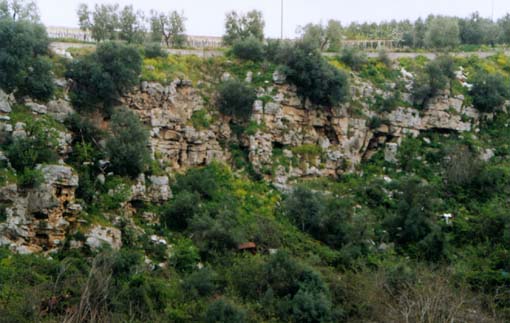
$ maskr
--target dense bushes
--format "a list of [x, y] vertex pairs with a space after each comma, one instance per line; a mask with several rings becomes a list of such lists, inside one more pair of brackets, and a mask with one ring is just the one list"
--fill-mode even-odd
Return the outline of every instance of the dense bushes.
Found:
[[222, 299], [214, 302], [209, 306], [205, 315], [205, 323], [221, 323], [225, 322], [238, 323], [242, 323], [246, 322], [246, 313], [231, 303]]
[[226, 115], [235, 117], [244, 120], [248, 119], [251, 113], [256, 96], [255, 90], [240, 81], [230, 80], [221, 84], [219, 88], [218, 105], [221, 112]]
[[356, 250], [356, 252], [361, 252], [365, 249], [363, 241], [370, 236], [365, 232], [365, 224], [361, 221], [356, 221], [352, 207], [348, 202], [334, 197], [324, 195], [305, 188], [299, 187], [292, 192], [285, 201], [284, 206], [284, 212], [295, 225], [303, 231], [311, 234], [314, 238], [319, 240], [336, 249], [340, 249], [348, 245]]
[[460, 44], [460, 29], [458, 20], [455, 18], [442, 16], [430, 17], [429, 25], [425, 34], [424, 41], [426, 47], [433, 48], [453, 48]]
[[111, 121], [111, 128], [112, 134], [108, 139], [106, 143], [106, 152], [111, 164], [111, 168], [117, 175], [135, 177], [146, 170], [150, 159], [149, 140], [149, 134], [137, 116], [130, 110], [120, 109], [114, 112]]
[[492, 74], [484, 72], [479, 72], [475, 77], [473, 81], [473, 87], [469, 94], [472, 96], [475, 108], [482, 112], [494, 112], [496, 109], [501, 107], [510, 96], [510, 91], [508, 87], [508, 83], [504, 78], [504, 77], [498, 74]]
[[160, 43], [153, 43], [146, 45], [144, 49], [144, 56], [147, 58], [158, 58], [160, 57], [165, 58], [169, 55], [168, 54], [163, 48]]
[[26, 21], [14, 21], [7, 18], [0, 20], [0, 88], [9, 93], [15, 91], [17, 96], [29, 95], [35, 99], [44, 100], [48, 99], [53, 95], [54, 87], [51, 72], [52, 64], [46, 56], [50, 53], [48, 52], [49, 40], [44, 26]]
[[28, 123], [25, 130], [27, 135], [26, 137], [23, 136], [14, 138], [7, 144], [6, 153], [12, 165], [16, 170], [21, 171], [26, 168], [30, 169], [35, 168], [36, 164], [48, 163], [56, 161], [57, 157], [56, 149], [57, 143], [56, 135], [46, 122], [42, 120], [39, 120]]
[[76, 60], [71, 63], [65, 76], [73, 80], [71, 95], [72, 103], [80, 110], [90, 111], [99, 108], [107, 108], [113, 105], [120, 97], [139, 83], [139, 76], [141, 72], [142, 60], [140, 53], [135, 47], [110, 42], [99, 45], [96, 52]]
[[245, 300], [260, 300], [262, 306], [259, 312], [268, 318], [275, 314], [279, 321], [288, 322], [329, 322], [332, 315], [332, 308], [330, 291], [323, 279], [319, 274], [284, 252], [280, 252], [266, 259], [245, 260], [236, 264], [231, 270], [235, 280], [234, 285], [236, 289]]
[[349, 87], [348, 76], [343, 72], [328, 64], [318, 51], [305, 43], [298, 43], [294, 46], [281, 49], [281, 53], [276, 56], [277, 62], [284, 65], [283, 70], [290, 82], [296, 85], [299, 95], [315, 104], [326, 106], [332, 106], [346, 101], [349, 95]]
[[353, 70], [358, 71], [361, 69], [362, 65], [366, 64], [368, 62], [368, 58], [366, 54], [362, 51], [356, 48], [352, 47], [345, 47], [342, 51], [340, 56], [340, 60], [345, 64], [353, 69]]
[[419, 107], [424, 108], [429, 101], [431, 99], [438, 95], [441, 91], [451, 88], [451, 83], [455, 76], [455, 64], [453, 58], [449, 56], [441, 56], [436, 59], [427, 63], [421, 72], [417, 76], [414, 82], [412, 92], [414, 103]]
[[403, 249], [415, 257], [435, 261], [439, 260], [445, 255], [446, 247], [446, 240], [437, 221], [437, 213], [440, 209], [440, 201], [434, 191], [433, 187], [424, 183], [419, 179], [411, 178], [403, 181], [400, 188], [402, 193], [399, 197], [395, 215], [386, 220], [386, 227], [392, 240], [396, 242]]
[[232, 49], [232, 53], [237, 57], [241, 59], [254, 61], [255, 62], [263, 60], [264, 56], [264, 46], [262, 42], [258, 39], [253, 37], [250, 37], [245, 39], [239, 40], [234, 43]]

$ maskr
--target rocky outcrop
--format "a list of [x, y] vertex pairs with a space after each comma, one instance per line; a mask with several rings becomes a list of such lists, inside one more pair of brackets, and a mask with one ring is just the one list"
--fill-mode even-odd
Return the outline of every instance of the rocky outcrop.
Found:
[[0, 88], [0, 114], [3, 113], [9, 113], [12, 111], [10, 102], [11, 100], [9, 96], [3, 92]]
[[77, 222], [77, 218], [83, 208], [75, 202], [75, 191], [78, 185], [78, 176], [70, 167], [59, 165], [47, 165], [39, 167], [44, 179], [43, 183], [36, 188], [26, 189], [21, 188], [14, 184], [8, 184], [0, 189], [0, 203], [5, 206], [6, 216], [6, 221], [0, 224], [0, 245], [7, 246], [16, 252], [28, 253], [45, 251], [49, 252], [57, 249], [63, 242], [67, 234]]
[[[372, 107], [376, 97], [390, 98], [394, 84], [388, 84], [386, 92], [374, 87], [369, 83], [354, 77], [351, 90], [352, 102], [336, 107], [317, 107], [298, 98], [295, 87], [284, 84], [285, 76], [275, 71], [273, 86], [258, 90], [258, 96], [265, 99], [254, 102], [251, 122], [256, 125], [257, 131], [239, 136], [231, 132], [229, 119], [219, 116], [208, 129], [196, 129], [191, 121], [193, 113], [205, 109], [201, 94], [187, 81], [177, 80], [165, 87], [159, 84], [144, 82], [139, 89], [125, 98], [126, 105], [138, 113], [144, 122], [151, 127], [151, 144], [155, 157], [172, 170], [183, 170], [191, 167], [205, 165], [215, 160], [228, 161], [230, 156], [227, 146], [219, 143], [238, 143], [248, 152], [249, 160], [255, 170], [278, 185], [283, 185], [293, 178], [328, 176], [337, 176], [345, 172], [353, 171], [362, 160], [369, 158], [379, 149], [386, 149], [386, 159], [395, 163], [399, 144], [404, 136], [417, 136], [421, 131], [434, 130], [460, 132], [476, 130], [480, 116], [474, 108], [465, 105], [463, 96], [451, 97], [446, 94], [433, 100], [422, 111], [403, 105], [390, 111], [377, 114]], [[368, 122], [372, 118], [377, 118], [384, 121], [374, 129]], [[403, 93], [402, 98], [410, 97], [409, 93]]]
[[47, 113], [56, 120], [60, 122], [64, 122], [67, 117], [73, 113], [74, 113], [74, 110], [71, 105], [68, 101], [61, 99], [57, 99], [59, 100], [53, 100], [47, 103]]
[[86, 235], [86, 239], [85, 244], [93, 250], [96, 250], [102, 247], [107, 246], [114, 250], [118, 250], [122, 247], [121, 230], [111, 227], [104, 227], [99, 225], [91, 228]]
[[172, 196], [171, 188], [170, 188], [168, 176], [150, 176], [147, 180], [144, 174], [141, 174], [137, 179], [135, 184], [131, 188], [131, 195], [129, 199], [131, 201], [143, 201], [157, 203], [162, 203], [168, 201]]
[[163, 164], [167, 164], [171, 170], [185, 169], [191, 167], [205, 165], [215, 160], [227, 161], [230, 155], [219, 145], [222, 139], [227, 140], [230, 136], [230, 129], [227, 123], [223, 123], [221, 119], [212, 124], [209, 129], [197, 129], [192, 125], [191, 118], [194, 112], [204, 109], [204, 102], [198, 91], [191, 86], [190, 82], [183, 80], [176, 80], [171, 85], [164, 87], [160, 84], [143, 82], [139, 90], [125, 98], [125, 104], [136, 112], [146, 124], [151, 125], [151, 146], [156, 156]]

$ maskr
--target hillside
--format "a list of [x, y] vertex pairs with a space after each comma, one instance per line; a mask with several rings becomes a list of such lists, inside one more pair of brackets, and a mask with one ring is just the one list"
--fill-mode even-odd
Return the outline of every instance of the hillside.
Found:
[[[384, 54], [372, 59], [353, 49], [334, 57], [324, 57], [307, 43], [285, 44], [269, 42], [257, 56], [257, 44], [230, 51], [224, 57], [168, 56], [159, 46], [138, 47], [104, 41], [95, 49], [69, 49], [69, 53], [49, 53], [47, 39], [38, 38], [38, 27], [0, 20], [0, 44], [6, 39], [17, 39], [28, 54], [20, 56], [15, 40], [2, 53], [13, 60], [0, 62], [0, 87], [0, 322], [127, 322], [504, 322], [509, 320], [510, 145], [509, 100], [510, 58], [501, 52], [487, 58], [440, 55], [433, 61], [421, 56], [390, 61]], [[11, 30], [18, 30], [17, 38], [11, 38]]]

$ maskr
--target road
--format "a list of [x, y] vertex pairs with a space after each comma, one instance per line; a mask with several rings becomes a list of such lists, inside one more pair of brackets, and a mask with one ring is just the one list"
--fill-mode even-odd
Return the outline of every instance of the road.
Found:
[[[225, 51], [218, 50], [186, 49], [167, 49], [168, 52], [173, 55], [194, 55], [205, 58], [216, 57], [225, 55]], [[436, 58], [439, 55], [431, 52], [427, 53], [418, 53], [396, 52], [388, 52], [388, 57], [392, 60], [396, 60], [402, 58], [415, 58], [419, 56], [424, 56], [430, 59]], [[54, 42], [50, 44], [50, 48], [54, 51], [58, 51], [60, 52], [65, 51], [70, 48], [83, 48], [94, 47], [96, 46], [93, 44], [73, 43], [59, 42]], [[485, 58], [493, 55], [497, 53], [496, 51], [490, 51], [486, 52], [465, 52], [449, 53], [458, 57], [467, 57], [475, 55], [481, 58]], [[367, 57], [378, 57], [379, 54], [374, 52], [367, 52]], [[322, 55], [332, 57], [338, 55], [337, 53], [325, 53]], [[504, 51], [506, 55], [510, 56], [510, 51]]]

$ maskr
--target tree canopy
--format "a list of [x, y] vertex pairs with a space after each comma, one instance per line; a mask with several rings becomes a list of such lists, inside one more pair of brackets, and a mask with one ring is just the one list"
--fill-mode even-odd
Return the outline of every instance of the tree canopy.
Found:
[[5, 19], [0, 19], [0, 88], [9, 93], [15, 91], [17, 96], [30, 95], [36, 99], [47, 100], [52, 96], [54, 89], [53, 80], [51, 74], [52, 65], [47, 55], [49, 55], [49, 40], [44, 26], [25, 20], [21, 20], [15, 21], [9, 18]]
[[265, 22], [263, 18], [262, 12], [254, 10], [244, 14], [240, 14], [234, 11], [227, 13], [225, 20], [225, 34], [223, 37], [224, 44], [230, 45], [234, 44], [236, 41], [248, 38], [249, 37], [253, 37], [261, 41], [264, 39], [264, 32]]

